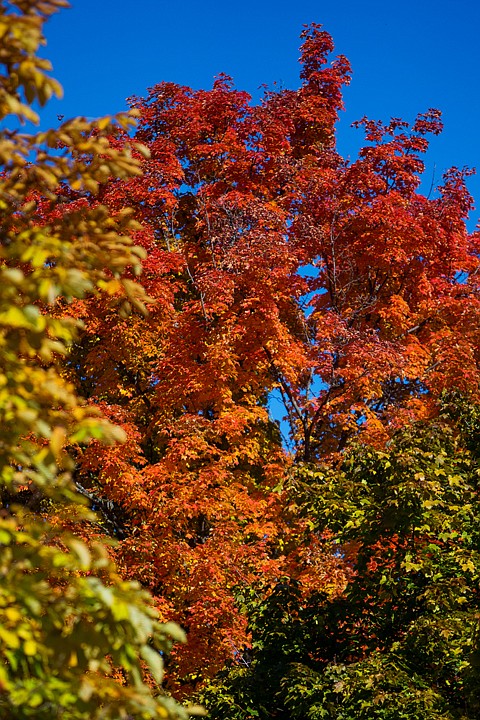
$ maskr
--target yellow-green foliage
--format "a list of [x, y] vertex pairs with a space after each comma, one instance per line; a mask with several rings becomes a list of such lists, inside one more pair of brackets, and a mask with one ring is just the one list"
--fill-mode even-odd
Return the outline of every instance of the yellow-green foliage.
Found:
[[[123, 275], [127, 268], [138, 274], [141, 252], [128, 236], [136, 227], [127, 209], [114, 218], [97, 202], [68, 213], [54, 212], [58, 192], [71, 188], [91, 196], [106, 177], [127, 177], [140, 172], [130, 150], [113, 149], [107, 137], [132, 125], [133, 117], [122, 115], [92, 123], [80, 118], [63, 123], [57, 130], [23, 135], [17, 125], [38, 120], [31, 103], [43, 104], [52, 96], [62, 93], [58, 83], [48, 76], [49, 63], [37, 57], [44, 20], [66, 3], [62, 0], [15, 0], [0, 3], [0, 275], [0, 488], [3, 505], [0, 516], [0, 718], [169, 718], [186, 716], [185, 711], [161, 694], [162, 655], [182, 633], [176, 626], [160, 626], [149, 597], [138, 585], [121, 581], [101, 545], [88, 546], [38, 517], [19, 508], [17, 493], [23, 489], [68, 506], [73, 515], [75, 495], [70, 477], [73, 464], [66, 449], [70, 443], [87, 441], [92, 437], [108, 442], [121, 441], [121, 432], [103, 420], [76, 395], [72, 386], [62, 377], [60, 362], [76, 336], [77, 321], [58, 312], [58, 306], [92, 293], [122, 291], [125, 303], [142, 304], [142, 289]], [[146, 672], [153, 680], [154, 693], [145, 682]]]

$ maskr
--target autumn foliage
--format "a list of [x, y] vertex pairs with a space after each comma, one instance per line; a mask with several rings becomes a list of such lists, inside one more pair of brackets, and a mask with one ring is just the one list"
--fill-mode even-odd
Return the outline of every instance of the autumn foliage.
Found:
[[[450, 573], [452, 538], [462, 536], [463, 503], [477, 503], [466, 419], [478, 403], [480, 345], [479, 236], [465, 227], [473, 202], [465, 186], [467, 171], [448, 170], [441, 185], [426, 196], [420, 186], [429, 136], [442, 132], [440, 112], [428, 109], [411, 124], [395, 118], [386, 124], [363, 118], [356, 125], [366, 142], [355, 161], [345, 161], [336, 150], [335, 128], [352, 71], [345, 57], [333, 58], [333, 40], [319, 25], [311, 25], [302, 34], [300, 89], [267, 91], [258, 106], [222, 74], [207, 92], [163, 82], [130, 102], [138, 120], [133, 139], [126, 123], [66, 124], [56, 133], [43, 135], [43, 142], [62, 147], [73, 137], [72, 153], [81, 166], [78, 178], [55, 186], [55, 195], [33, 191], [36, 221], [44, 228], [67, 227], [86, 240], [82, 257], [88, 257], [100, 223], [106, 250], [95, 292], [61, 292], [58, 297], [41, 297], [39, 306], [59, 323], [74, 315], [82, 324], [61, 367], [63, 381], [124, 433], [124, 444], [106, 446], [98, 439], [74, 438], [74, 486], [98, 514], [74, 529], [86, 539], [115, 538], [111, 552], [123, 577], [148, 588], [162, 619], [180, 622], [189, 641], [169, 658], [167, 685], [179, 698], [210, 683], [203, 697], [218, 717], [333, 717], [332, 693], [346, 692], [355, 717], [365, 689], [354, 678], [386, 675], [384, 694], [413, 693], [410, 717], [440, 717], [448, 695], [457, 708], [470, 681], [452, 682], [467, 667], [449, 656], [453, 675], [421, 681], [435, 686], [430, 697], [409, 683], [407, 667], [414, 652], [400, 644], [417, 633], [417, 608], [426, 603], [425, 634], [435, 593], [434, 563], [425, 548], [434, 545], [443, 559], [437, 581], [455, 586], [454, 601], [437, 607], [457, 613], [453, 621], [433, 627], [455, 647], [474, 647], [476, 593], [456, 591], [478, 577], [469, 524], [460, 576]], [[137, 248], [119, 254], [120, 268], [107, 256], [115, 222], [129, 230]], [[284, 710], [267, 711], [252, 681], [275, 695]], [[403, 606], [394, 587], [403, 572], [409, 595]], [[399, 681], [393, 637], [401, 650], [405, 682]], [[134, 281], [140, 255], [144, 296]], [[471, 639], [462, 641], [455, 634], [463, 621]], [[398, 717], [399, 705], [392, 700], [391, 713], [372, 717]], [[443, 503], [440, 514], [431, 511], [436, 493]], [[427, 449], [429, 432], [436, 449], [434, 458]], [[273, 411], [280, 401], [283, 418]], [[462, 406], [461, 419], [451, 408]]]
[[129, 234], [137, 228], [129, 212], [110, 213], [104, 205], [83, 203], [58, 213], [58, 205], [67, 192], [91, 194], [105, 176], [125, 179], [141, 172], [128, 147], [116, 148], [110, 142], [109, 135], [132, 126], [132, 117], [126, 114], [90, 123], [80, 118], [63, 123], [59, 129], [37, 133], [22, 132], [17, 125], [39, 121], [32, 103], [44, 104], [54, 94], [61, 95], [61, 87], [49, 76], [50, 64], [36, 55], [43, 41], [43, 24], [50, 15], [66, 4], [63, 0], [14, 0], [0, 3], [0, 561], [0, 718], [48, 720], [58, 716], [70, 720], [115, 719], [128, 717], [185, 720], [189, 713], [161, 691], [163, 661], [174, 639], [182, 639], [184, 633], [175, 625], [161, 625], [151, 598], [138, 582], [128, 582], [118, 573], [103, 542], [80, 538], [93, 517], [83, 503], [72, 481], [74, 466], [71, 449], [94, 440], [113, 444], [124, 438], [122, 431], [105, 420], [93, 403], [87, 404], [64, 375], [64, 361], [81, 327], [68, 305], [76, 299], [107, 293], [112, 281], [122, 290], [118, 303], [141, 302], [144, 292], [125, 275], [139, 273], [142, 250], [134, 245]]
[[[336, 151], [335, 124], [342, 107], [342, 87], [350, 81], [350, 66], [343, 56], [332, 60], [333, 40], [315, 24], [302, 32], [301, 89], [268, 91], [258, 106], [226, 76], [217, 77], [211, 91], [196, 91], [166, 82], [153, 87], [147, 97], [130, 100], [139, 117], [135, 140], [148, 148], [149, 156], [141, 159], [142, 176], [104, 181], [94, 197], [70, 190], [54, 212], [64, 214], [100, 203], [114, 213], [131, 206], [142, 225], [134, 241], [146, 251], [141, 282], [149, 298], [147, 317], [131, 304], [123, 320], [118, 317], [118, 286], [110, 282], [109, 297], [76, 302], [75, 311], [85, 324], [82, 336], [72, 349], [65, 371], [80, 393], [125, 431], [128, 440], [121, 450], [92, 444], [77, 451], [76, 483], [103, 512], [103, 530], [119, 538], [115, 556], [126, 577], [138, 579], [153, 593], [162, 616], [179, 621], [187, 630], [188, 644], [170, 661], [170, 687], [190, 689], [228, 663], [241, 660], [250, 645], [249, 619], [241, 600], [244, 587], [255, 587], [266, 597], [283, 577], [298, 581], [306, 596], [320, 585], [329, 594], [343, 593], [351, 568], [327, 547], [328, 526], [320, 540], [312, 522], [289, 501], [284, 484], [294, 466], [337, 461], [354, 438], [380, 449], [400, 428], [436, 417], [445, 390], [453, 388], [477, 402], [479, 345], [478, 236], [469, 234], [464, 223], [473, 204], [465, 186], [465, 173], [452, 168], [430, 198], [419, 191], [428, 136], [442, 131], [440, 113], [434, 109], [418, 116], [412, 125], [394, 118], [387, 124], [364, 119], [357, 123], [366, 140], [357, 160], [347, 163]], [[272, 419], [270, 398], [282, 398], [284, 423]], [[131, 139], [120, 131], [110, 141], [120, 147]]]

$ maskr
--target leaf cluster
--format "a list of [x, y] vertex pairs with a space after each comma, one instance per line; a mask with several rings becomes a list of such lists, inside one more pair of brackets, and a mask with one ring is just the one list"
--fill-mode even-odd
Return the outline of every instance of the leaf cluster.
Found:
[[[302, 467], [293, 475], [290, 491], [300, 511], [308, 515], [333, 552], [341, 556], [351, 574], [342, 592], [330, 597], [319, 593], [306, 598], [300, 587], [286, 580], [266, 600], [253, 600], [250, 615], [253, 639], [249, 668], [231, 670], [208, 688], [203, 698], [216, 718], [229, 702], [242, 708], [237, 717], [352, 718], [473, 718], [477, 716], [478, 650], [478, 612], [479, 534], [478, 462], [468, 450], [469, 436], [445, 420], [412, 427], [397, 435], [383, 451], [360, 445], [351, 447], [338, 468]], [[274, 698], [275, 710], [267, 703], [267, 696]]]
[[[78, 119], [65, 122], [60, 128], [29, 136], [7, 126], [12, 114], [22, 121], [36, 121], [31, 103], [44, 104], [52, 94], [60, 94], [59, 85], [46, 74], [51, 65], [37, 56], [38, 47], [44, 43], [42, 28], [46, 17], [65, 4], [62, 0], [22, 0], [0, 3], [0, 120], [0, 435], [0, 474], [1, 496], [0, 527], [0, 716], [20, 718], [186, 718], [187, 712], [162, 692], [163, 657], [169, 652], [173, 639], [184, 641], [184, 634], [173, 624], [161, 626], [151, 598], [138, 584], [120, 579], [103, 545], [81, 540], [65, 530], [66, 525], [79, 529], [88, 516], [72, 483], [73, 459], [68, 449], [94, 439], [111, 445], [124, 439], [124, 432], [100, 417], [99, 409], [85, 403], [65, 376], [63, 363], [81, 328], [71, 303], [92, 294], [118, 295], [117, 310], [129, 301], [142, 309], [145, 295], [133, 278], [139, 271], [143, 251], [134, 245], [131, 235], [139, 228], [128, 208], [112, 214], [95, 196], [104, 179], [133, 177], [141, 171], [129, 148], [115, 148], [109, 138], [129, 128], [133, 119], [125, 115], [91, 123]], [[77, 204], [64, 213], [59, 208], [63, 194], [77, 193]]]

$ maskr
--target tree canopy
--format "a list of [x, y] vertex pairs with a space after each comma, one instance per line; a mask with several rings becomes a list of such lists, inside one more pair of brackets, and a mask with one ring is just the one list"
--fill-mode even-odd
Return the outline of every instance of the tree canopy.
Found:
[[[459, 402], [461, 412], [446, 405], [440, 417], [428, 423], [421, 423], [397, 433], [384, 450], [359, 445], [351, 447], [338, 467], [299, 468], [291, 480], [290, 494], [299, 511], [309, 516], [331, 551], [342, 556], [351, 573], [343, 592], [328, 597], [321, 586], [307, 596], [300, 585], [286, 578], [263, 600], [251, 593], [248, 599], [253, 652], [248, 667], [237, 666], [223, 672], [205, 692], [204, 700], [212, 709], [212, 718], [326, 718], [431, 719], [476, 718], [478, 714], [478, 567], [478, 413]], [[465, 417], [474, 422], [466, 433]]]
[[[351, 72], [347, 59], [333, 56], [333, 39], [317, 24], [302, 32], [300, 88], [267, 91], [257, 106], [223, 74], [207, 92], [164, 82], [131, 101], [132, 113], [90, 122], [80, 118], [34, 135], [2, 130], [0, 202], [4, 203], [0, 297], [3, 387], [2, 471], [5, 515], [1, 540], [11, 551], [0, 632], [6, 647], [2, 698], [29, 717], [108, 717], [173, 717], [184, 710], [159, 691], [163, 657], [183, 626], [188, 642], [169, 655], [166, 688], [178, 699], [197, 693], [215, 718], [466, 719], [478, 715], [478, 540], [479, 236], [465, 227], [473, 202], [466, 188], [467, 171], [449, 169], [436, 191], [423, 195], [421, 181], [429, 135], [441, 133], [441, 113], [430, 108], [412, 122], [359, 120], [366, 143], [354, 162], [343, 159], [336, 148], [335, 127]], [[44, 102], [59, 89], [36, 54], [45, 18], [63, 2], [19, 2], [1, 4], [5, 40], [2, 108], [21, 119], [34, 120], [32, 101]]]

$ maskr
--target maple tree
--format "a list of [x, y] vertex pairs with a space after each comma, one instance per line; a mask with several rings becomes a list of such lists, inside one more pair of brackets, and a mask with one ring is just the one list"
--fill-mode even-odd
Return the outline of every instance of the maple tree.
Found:
[[[254, 613], [245, 599], [253, 589], [270, 610], [281, 608], [281, 586], [298, 584], [301, 606], [309, 609], [317, 586], [344, 609], [352, 566], [326, 539], [335, 529], [312, 518], [292, 499], [289, 478], [301, 468], [314, 479], [319, 463], [329, 462], [336, 479], [353, 441], [369, 445], [376, 454], [403, 428], [435, 420], [446, 389], [457, 388], [473, 405], [478, 402], [479, 354], [478, 233], [469, 234], [464, 223], [473, 204], [465, 186], [466, 172], [451, 169], [432, 198], [421, 194], [420, 183], [429, 134], [441, 132], [441, 118], [435, 109], [419, 115], [412, 125], [395, 118], [388, 124], [362, 119], [366, 142], [356, 161], [346, 162], [336, 151], [335, 129], [351, 67], [343, 56], [332, 60], [333, 39], [316, 24], [303, 32], [301, 88], [267, 92], [257, 107], [225, 76], [219, 76], [209, 92], [162, 82], [131, 103], [140, 116], [134, 139], [149, 148], [149, 157], [138, 157], [143, 173], [131, 178], [101, 178], [95, 194], [70, 186], [55, 209], [43, 201], [39, 208], [45, 224], [70, 212], [107, 206], [112, 214], [131, 206], [142, 226], [134, 231], [135, 242], [145, 250], [142, 279], [149, 313], [144, 317], [135, 296], [125, 305], [120, 283], [112, 278], [105, 287], [108, 295], [75, 300], [74, 310], [85, 326], [65, 362], [64, 374], [83, 397], [124, 430], [127, 440], [121, 451], [94, 443], [76, 448], [75, 484], [100, 514], [94, 531], [116, 536], [115, 558], [125, 577], [138, 580], [152, 592], [162, 617], [179, 621], [186, 630], [189, 643], [170, 658], [169, 687], [181, 694], [214, 675], [226, 664], [249, 662]], [[281, 397], [289, 430], [289, 454], [283, 448], [279, 425], [270, 417], [269, 402], [274, 392]], [[108, 138], [112, 149], [132, 145], [129, 133], [119, 128]], [[327, 491], [317, 483], [320, 501]]]
[[[142, 282], [152, 301], [147, 319], [135, 313], [121, 323], [110, 305], [96, 300], [76, 304], [76, 312], [85, 322], [85, 333], [69, 357], [68, 373], [83, 395], [101, 405], [103, 412], [122, 425], [130, 440], [122, 455], [92, 445], [78, 453], [75, 481], [97, 507], [107, 508], [105, 522], [121, 539], [115, 558], [128, 577], [137, 578], [152, 591], [164, 616], [178, 620], [187, 629], [188, 645], [177, 658], [179, 685], [189, 687], [200, 677], [217, 672], [232, 655], [240, 655], [248, 642], [247, 619], [239, 610], [237, 590], [261, 577], [267, 585], [287, 571], [309, 583], [323, 575], [333, 592], [342, 575], [336, 560], [301, 538], [308, 537], [308, 525], [289, 516], [278, 487], [284, 473], [285, 457], [276, 425], [269, 419], [266, 398], [274, 382], [269, 348], [289, 340], [284, 315], [295, 323], [298, 314], [292, 300], [292, 280], [297, 263], [283, 234], [288, 214], [271, 198], [264, 199], [265, 177], [253, 166], [251, 181], [246, 170], [261, 152], [254, 145], [261, 117], [249, 110], [247, 94], [234, 91], [228, 78], [221, 77], [210, 93], [195, 93], [168, 84], [154, 91], [141, 112], [136, 138], [150, 149], [150, 158], [142, 161], [143, 175], [134, 181], [104, 183], [96, 199], [114, 210], [132, 205], [144, 227], [134, 238], [147, 251]], [[332, 102], [323, 122], [333, 126], [341, 100], [337, 88], [346, 74], [346, 63], [340, 62], [331, 81]], [[154, 114], [164, 110], [169, 122], [161, 138], [156, 136]], [[220, 158], [232, 152], [228, 185], [219, 174]], [[316, 104], [307, 92], [300, 115]], [[198, 127], [200, 114], [209, 120], [206, 128]], [[303, 355], [294, 346], [291, 361]], [[68, 203], [82, 201], [69, 193]]]
[[[143, 290], [124, 274], [138, 272], [142, 250], [134, 245], [130, 236], [137, 226], [128, 211], [112, 214], [100, 204], [51, 213], [47, 225], [42, 207], [56, 208], [65, 192], [95, 193], [99, 182], [108, 177], [127, 178], [141, 172], [129, 149], [115, 149], [107, 138], [118, 129], [127, 130], [133, 122], [127, 114], [90, 123], [80, 118], [63, 123], [58, 129], [34, 134], [21, 132], [20, 124], [39, 121], [32, 104], [43, 104], [62, 89], [49, 75], [50, 64], [36, 53], [43, 42], [43, 22], [66, 3], [61, 0], [14, 0], [0, 3], [0, 354], [0, 547], [0, 716], [4, 718], [160, 718], [187, 718], [187, 711], [161, 692], [162, 657], [183, 634], [175, 625], [161, 625], [149, 595], [137, 584], [122, 580], [102, 543], [85, 543], [66, 528], [82, 528], [91, 515], [81, 503], [71, 480], [73, 463], [68, 447], [95, 438], [98, 442], [115, 443], [123, 438], [122, 431], [100, 417], [98, 410], [86, 404], [63, 375], [62, 364], [80, 328], [68, 305], [75, 299], [107, 292], [112, 282], [123, 290], [119, 302], [142, 302]], [[63, 307], [62, 318], [55, 308]]]

